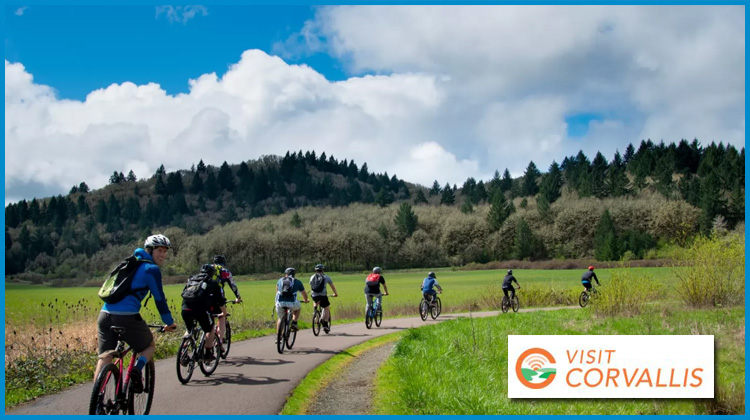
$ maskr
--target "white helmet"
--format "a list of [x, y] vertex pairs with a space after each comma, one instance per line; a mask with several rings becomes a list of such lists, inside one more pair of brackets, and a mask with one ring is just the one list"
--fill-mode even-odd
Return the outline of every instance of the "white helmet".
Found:
[[152, 247], [153, 248], [158, 247], [162, 247], [171, 248], [171, 243], [169, 239], [165, 236], [160, 234], [155, 234], [157, 235], [152, 235], [147, 238], [144, 244], [144, 248]]

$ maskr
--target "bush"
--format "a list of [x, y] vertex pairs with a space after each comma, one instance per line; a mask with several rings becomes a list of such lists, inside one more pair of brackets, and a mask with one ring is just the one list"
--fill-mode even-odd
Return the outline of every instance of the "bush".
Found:
[[618, 269], [612, 270], [610, 279], [598, 295], [595, 304], [591, 306], [597, 314], [608, 316], [632, 316], [640, 314], [647, 303], [659, 297], [663, 292], [654, 281], [652, 276], [633, 271], [629, 268], [621, 265]]
[[745, 305], [745, 245], [744, 235], [730, 234], [721, 238], [712, 238], [700, 237], [695, 240], [691, 247], [684, 251], [678, 260], [684, 266], [674, 268], [679, 281], [677, 290], [683, 301], [690, 306], [697, 307], [732, 305]]

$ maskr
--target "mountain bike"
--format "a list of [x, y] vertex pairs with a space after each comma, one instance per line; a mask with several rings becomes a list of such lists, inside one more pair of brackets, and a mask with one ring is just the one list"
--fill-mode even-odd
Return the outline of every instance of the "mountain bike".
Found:
[[[287, 349], [291, 350], [296, 340], [297, 330], [292, 328], [293, 312], [290, 308], [282, 307], [284, 314], [279, 318], [281, 319], [277, 333], [277, 341], [276, 339], [277, 350], [279, 354], [283, 354], [285, 345]], [[275, 306], [273, 310], [277, 310]], [[308, 302], [302, 301], [300, 301], [306, 303]]]
[[512, 297], [504, 296], [501, 303], [501, 309], [503, 313], [507, 313], [509, 309], [513, 309], [514, 312], [518, 312], [520, 306], [517, 290]]
[[[111, 326], [111, 330], [118, 336], [117, 348], [106, 353], [113, 357], [113, 361], [102, 368], [95, 381], [90, 399], [89, 410], [89, 415], [115, 415], [119, 414], [140, 415], [148, 415], [153, 401], [155, 380], [155, 369], [153, 360], [149, 361], [143, 369], [143, 392], [139, 393], [133, 392], [133, 384], [130, 380], [136, 361], [136, 354], [134, 350], [126, 370], [123, 369], [123, 361], [133, 349], [121, 338], [127, 329], [126, 327]], [[164, 332], [165, 325], [147, 325], [159, 332]]]
[[330, 327], [332, 319], [331, 310], [329, 305], [328, 309], [329, 317], [328, 324], [329, 328], [323, 328], [322, 323], [322, 309], [319, 305], [315, 306], [312, 321], [313, 335], [318, 336], [322, 328], [326, 334], [330, 334]]
[[588, 292], [583, 290], [579, 296], [579, 305], [582, 307], [586, 307], [590, 300], [597, 298], [599, 295], [599, 291], [595, 287], [592, 282], [591, 288]]
[[436, 319], [440, 315], [442, 307], [440, 298], [436, 295], [429, 303], [423, 296], [421, 300], [419, 305], [420, 311], [420, 316], [423, 321], [426, 321], [428, 314], [433, 318], [431, 319]]
[[214, 348], [218, 350], [215, 358], [209, 361], [204, 359], [206, 334], [199, 325], [195, 325], [190, 333], [184, 337], [178, 351], [176, 362], [177, 375], [178, 379], [182, 384], [186, 384], [192, 376], [196, 364], [198, 364], [200, 369], [205, 376], [210, 376], [217, 368], [221, 355], [221, 351], [218, 345], [218, 336], [214, 334]]
[[368, 305], [365, 312], [365, 324], [367, 329], [371, 328], [374, 320], [376, 326], [380, 327], [382, 320], [383, 311], [382, 313], [382, 307], [378, 305], [378, 299], [376, 298], [383, 296], [383, 294], [373, 294], [373, 301], [372, 305]]
[[[225, 321], [225, 333], [222, 341], [221, 350], [221, 358], [226, 359], [229, 353], [231, 345], [231, 326], [228, 317], [232, 315], [227, 312], [227, 317]], [[217, 322], [216, 324], [216, 333], [219, 337], [219, 327]], [[237, 304], [237, 302], [233, 301], [227, 301], [227, 304]]]

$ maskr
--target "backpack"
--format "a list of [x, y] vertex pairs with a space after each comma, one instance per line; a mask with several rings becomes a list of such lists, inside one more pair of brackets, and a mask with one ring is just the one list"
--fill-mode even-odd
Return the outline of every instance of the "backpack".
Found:
[[290, 277], [286, 277], [282, 278], [282, 286], [280, 290], [280, 295], [283, 297], [288, 298], [292, 298], [293, 296], [294, 283], [294, 279]]
[[119, 302], [134, 291], [139, 290], [147, 290], [147, 287], [132, 290], [131, 285], [136, 272], [138, 268], [145, 261], [134, 256], [129, 256], [113, 269], [99, 290], [98, 295], [104, 302], [113, 304]]
[[380, 274], [372, 273], [370, 274], [369, 274], [365, 281], [367, 286], [373, 288], [378, 287], [380, 278]]
[[314, 277], [312, 279], [310, 283], [311, 287], [311, 290], [316, 293], [320, 293], [324, 291], [326, 286], [326, 283], [324, 275], [316, 273]]
[[184, 301], [189, 304], [202, 302], [206, 300], [210, 292], [207, 290], [209, 286], [209, 282], [213, 281], [213, 274], [202, 270], [200, 273], [193, 275], [188, 278], [185, 286], [181, 294]]

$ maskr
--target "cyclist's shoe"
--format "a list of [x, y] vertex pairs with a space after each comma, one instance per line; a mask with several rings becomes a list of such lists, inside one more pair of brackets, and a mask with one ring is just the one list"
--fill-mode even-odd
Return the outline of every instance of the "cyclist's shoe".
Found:
[[190, 331], [186, 331], [184, 335], [183, 334], [183, 338], [190, 338], [192, 334], [191, 333]]
[[131, 372], [129, 381], [131, 385], [131, 391], [134, 393], [142, 393], [144, 390], [143, 385], [142, 374], [140, 370], [134, 367]]
[[298, 331], [298, 326], [296, 321], [292, 321], [290, 327], [292, 331]]
[[213, 348], [211, 349], [205, 349], [204, 360], [207, 361], [211, 361], [215, 360], [214, 351], [213, 353]]

